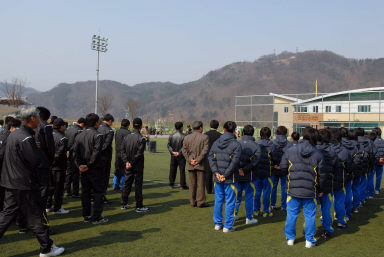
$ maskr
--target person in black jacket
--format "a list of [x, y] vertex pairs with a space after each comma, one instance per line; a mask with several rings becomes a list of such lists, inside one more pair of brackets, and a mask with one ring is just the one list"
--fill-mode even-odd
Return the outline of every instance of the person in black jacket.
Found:
[[116, 132], [115, 137], [115, 172], [113, 180], [113, 189], [115, 190], [119, 190], [119, 186], [121, 191], [122, 191], [124, 182], [124, 177], [125, 165], [122, 160], [120, 155], [121, 151], [121, 146], [125, 136], [131, 133], [129, 129], [130, 121], [127, 119], [123, 119], [121, 122], [121, 128]]
[[176, 122], [175, 125], [176, 132], [169, 136], [168, 143], [167, 147], [171, 155], [170, 167], [169, 180], [169, 184], [173, 189], [175, 181], [177, 172], [177, 167], [179, 167], [180, 173], [180, 185], [182, 189], [187, 190], [189, 189], [186, 183], [185, 169], [186, 161], [182, 153], [182, 148], [183, 142], [185, 135], [183, 132], [183, 122]]
[[316, 245], [316, 240], [314, 236], [316, 232], [316, 207], [315, 199], [319, 196], [323, 195], [320, 190], [322, 186], [323, 180], [318, 178], [323, 177], [323, 155], [315, 148], [316, 140], [315, 130], [311, 127], [306, 127], [303, 132], [303, 142], [288, 149], [283, 156], [280, 165], [280, 169], [287, 174], [288, 181], [287, 190], [288, 194], [287, 201], [287, 215], [285, 229], [285, 233], [288, 246], [294, 245], [296, 234], [296, 223], [302, 205], [305, 221], [305, 229], [306, 247], [310, 248]]
[[[221, 230], [222, 227], [224, 232], [233, 232], [234, 230], [233, 226], [234, 222], [234, 214], [236, 203], [237, 193], [235, 172], [239, 169], [241, 154], [241, 145], [236, 139], [233, 133], [236, 129], [236, 123], [232, 121], [227, 121], [224, 125], [224, 134], [219, 139], [215, 141], [209, 153], [209, 161], [212, 172], [214, 176], [215, 183], [215, 199], [213, 219], [215, 226], [215, 230]], [[225, 200], [225, 216], [224, 229], [223, 226], [223, 220], [222, 209]]]
[[54, 185], [54, 195], [53, 193], [54, 202], [51, 195], [50, 198], [49, 196], [47, 205], [51, 207], [53, 201], [53, 212], [56, 214], [66, 214], [70, 212], [62, 207], [65, 178], [65, 174], [67, 166], [68, 138], [65, 137], [65, 132], [66, 128], [65, 123], [61, 118], [56, 118], [53, 123], [54, 129], [53, 134], [55, 145], [55, 151], [54, 160], [52, 164], [52, 173]]
[[[205, 133], [208, 137], [208, 143], [209, 147], [208, 148], [208, 152], [209, 152], [213, 144], [222, 134], [219, 132], [217, 130], [219, 126], [219, 122], [216, 120], [211, 120], [210, 125], [210, 130]], [[209, 163], [208, 158], [206, 158], [205, 161], [205, 173], [206, 177], [205, 178], [206, 190], [208, 194], [212, 194], [213, 192], [213, 176]]]
[[343, 228], [346, 226], [345, 215], [346, 211], [345, 210], [345, 198], [346, 200], [345, 191], [345, 180], [347, 171], [347, 167], [351, 165], [352, 158], [347, 149], [341, 143], [341, 134], [339, 129], [331, 129], [331, 146], [337, 155], [338, 159], [337, 162], [337, 168], [333, 180], [334, 209], [336, 214], [335, 216], [338, 222], [337, 224], [338, 228]]
[[[77, 123], [74, 123], [72, 127], [66, 130], [65, 136], [68, 138], [68, 153], [67, 166], [65, 184], [64, 188], [65, 188], [65, 196], [71, 196], [74, 198], [80, 198], [79, 191], [79, 179], [80, 175], [79, 171], [74, 162], [73, 153], [73, 147], [75, 142], [75, 138], [82, 132], [85, 125], [85, 118], [82, 117], [78, 119]], [[73, 190], [71, 190], [71, 185], [72, 187]]]
[[[381, 137], [382, 133], [381, 129], [377, 127], [372, 131], [375, 132], [377, 136], [374, 142], [375, 145], [377, 150], [376, 159], [372, 176], [371, 181], [371, 183], [373, 187], [369, 188], [368, 187], [369, 196], [373, 197], [373, 191], [377, 196], [380, 192], [380, 190], [381, 184], [383, 171], [384, 157], [384, 141]], [[374, 184], [374, 176], [376, 173], [376, 184]]]
[[23, 121], [21, 128], [16, 130], [9, 135], [7, 142], [2, 172], [1, 171], [0, 185], [6, 189], [5, 194], [5, 206], [4, 210], [0, 212], [0, 239], [19, 213], [22, 213], [29, 229], [33, 231], [37, 238], [40, 244], [40, 256], [57, 256], [64, 252], [64, 248], [60, 248], [54, 245], [49, 236], [49, 228], [47, 224], [46, 216], [42, 210], [45, 206], [41, 200], [40, 181], [41, 172], [40, 165], [42, 156], [36, 143], [34, 130], [38, 127], [40, 122], [39, 111], [34, 108], [21, 110], [21, 118]]
[[332, 222], [331, 207], [332, 203], [330, 197], [331, 192], [332, 194], [332, 183], [335, 172], [338, 167], [338, 161], [336, 152], [333, 149], [330, 143], [331, 136], [329, 130], [325, 129], [320, 129], [318, 132], [318, 136], [316, 148], [323, 154], [324, 159], [324, 163], [322, 175], [318, 178], [323, 181], [320, 185], [320, 191], [324, 194], [319, 197], [321, 208], [322, 220], [324, 231], [321, 236], [325, 239], [327, 239], [331, 236], [334, 231], [332, 227]]
[[100, 157], [102, 159], [103, 165], [103, 170], [105, 187], [104, 202], [104, 203], [108, 203], [109, 202], [106, 197], [106, 194], [109, 183], [112, 157], [112, 144], [114, 137], [114, 131], [111, 127], [114, 121], [114, 117], [110, 114], [106, 114], [103, 118], [103, 120], [98, 129], [99, 133], [101, 133], [104, 137], [104, 141], [101, 154]]
[[235, 179], [239, 182], [236, 184], [238, 192], [236, 204], [235, 220], [239, 220], [238, 214], [239, 208], [241, 203], [243, 190], [245, 193], [245, 197], [246, 219], [246, 224], [255, 224], [259, 221], [257, 219], [252, 217], [253, 211], [254, 200], [254, 196], [256, 191], [255, 187], [251, 180], [252, 172], [257, 166], [258, 162], [260, 158], [261, 150], [259, 145], [255, 141], [254, 136], [254, 128], [250, 125], [246, 125], [243, 129], [243, 136], [239, 142], [242, 148], [240, 160], [239, 169], [235, 173]]
[[[0, 173], [1, 175], [2, 166], [4, 158], [7, 140], [8, 136], [16, 129], [20, 127], [21, 123], [21, 121], [12, 117], [8, 116], [5, 120], [6, 121], [6, 125], [2, 131], [0, 133]], [[0, 212], [3, 208], [3, 206], [5, 194], [5, 188], [4, 188], [0, 186]]]
[[124, 139], [121, 148], [121, 158], [125, 166], [125, 179], [123, 187], [122, 197], [121, 202], [121, 209], [125, 210], [129, 209], [128, 200], [129, 195], [131, 191], [133, 182], [135, 182], [135, 186], [136, 212], [140, 213], [149, 211], [150, 208], [144, 207], [143, 203], [142, 188], [143, 183], [144, 161], [144, 152], [146, 141], [146, 139], [142, 136], [140, 132], [142, 128], [142, 120], [139, 118], [135, 118], [133, 121], [133, 133], [127, 135]]
[[[103, 217], [102, 215], [104, 200], [105, 187], [104, 164], [101, 158], [101, 154], [104, 141], [104, 138], [102, 134], [98, 132], [99, 124], [100, 124], [98, 114], [91, 113], [86, 116], [86, 125], [87, 129], [76, 137], [73, 152], [75, 163], [80, 172], [80, 177], [82, 188], [82, 202], [84, 222], [92, 221], [93, 224], [99, 224], [108, 222], [108, 219]], [[93, 214], [91, 217], [91, 194], [93, 194], [94, 203], [93, 208]]]
[[274, 167], [272, 179], [273, 183], [271, 194], [271, 209], [276, 209], [277, 194], [277, 190], [280, 179], [281, 193], [281, 209], [286, 211], [286, 201], [287, 197], [286, 188], [286, 182], [287, 178], [281, 172], [279, 168], [280, 163], [283, 155], [286, 150], [290, 148], [293, 144], [287, 140], [286, 136], [288, 131], [285, 126], [279, 126], [276, 131], [277, 136], [273, 142], [275, 146], [274, 148], [274, 152], [270, 153], [273, 158]]

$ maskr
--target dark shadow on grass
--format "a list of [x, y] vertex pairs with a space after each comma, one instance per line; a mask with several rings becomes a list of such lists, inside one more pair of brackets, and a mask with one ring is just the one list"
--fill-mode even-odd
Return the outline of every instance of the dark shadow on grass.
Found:
[[[150, 233], [159, 232], [161, 228], [153, 228], [141, 231], [137, 231], [117, 230], [111, 231], [101, 232], [101, 234], [97, 236], [75, 241], [63, 245], [59, 244], [59, 246], [66, 248], [64, 254], [69, 255], [78, 251], [85, 249], [89, 249], [95, 247], [99, 247], [121, 242], [132, 242], [141, 239], [143, 234]], [[35, 256], [37, 255], [36, 251], [30, 252], [11, 256], [14, 257], [24, 257]]]

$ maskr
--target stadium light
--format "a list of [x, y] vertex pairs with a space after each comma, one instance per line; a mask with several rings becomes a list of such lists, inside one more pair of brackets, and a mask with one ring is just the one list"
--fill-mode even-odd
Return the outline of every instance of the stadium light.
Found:
[[97, 115], [98, 111], [98, 92], [99, 74], [99, 56], [100, 52], [104, 52], [103, 53], [107, 52], [108, 40], [108, 38], [102, 37], [99, 36], [101, 35], [93, 35], [92, 38], [91, 49], [97, 51], [97, 70], [96, 68], [97, 76], [96, 80], [95, 99], [95, 112]]

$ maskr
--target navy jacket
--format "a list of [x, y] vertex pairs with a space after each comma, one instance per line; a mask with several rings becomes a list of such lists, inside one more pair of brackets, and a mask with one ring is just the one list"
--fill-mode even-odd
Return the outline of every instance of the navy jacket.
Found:
[[384, 163], [380, 163], [380, 158], [384, 158], [384, 140], [381, 138], [379, 137], [378, 136], [374, 142], [374, 144], [376, 148], [375, 165], [380, 166], [384, 165], [382, 164]]
[[322, 144], [317, 144], [316, 147], [322, 154], [324, 158], [323, 166], [323, 170], [321, 174], [319, 174], [319, 191], [325, 194], [331, 193], [332, 191], [333, 185], [332, 187], [333, 179], [334, 175], [337, 169], [337, 161], [338, 163], [337, 155], [329, 143], [326, 143]]
[[268, 139], [260, 139], [257, 143], [260, 147], [261, 150], [260, 157], [255, 173], [255, 180], [258, 176], [260, 178], [264, 178], [272, 176], [272, 170], [274, 165], [272, 157], [272, 151], [273, 153], [275, 147], [272, 141]]
[[[287, 140], [286, 136], [282, 135], [277, 135], [275, 141], [274, 139], [273, 143], [275, 146], [272, 153], [271, 154], [273, 165], [280, 165], [280, 164], [282, 157], [286, 150], [290, 148], [293, 144]], [[280, 170], [274, 169], [273, 167], [272, 175], [279, 176], [283, 176], [283, 172]]]
[[324, 165], [323, 156], [319, 151], [306, 140], [303, 140], [302, 142], [288, 149], [283, 156], [279, 167], [288, 174], [287, 192], [291, 196], [299, 198], [312, 199], [317, 197], [322, 180], [319, 180], [319, 177], [323, 176]]
[[235, 173], [235, 180], [237, 180], [240, 182], [249, 182], [253, 180], [253, 172], [255, 169], [257, 165], [260, 158], [261, 150], [260, 146], [256, 143], [254, 137], [250, 136], [244, 135], [239, 142], [242, 148], [240, 160], [240, 169], [241, 167], [244, 173], [244, 176], [240, 176], [238, 170]]
[[347, 149], [351, 158], [351, 160], [347, 165], [346, 171], [345, 182], [352, 180], [353, 176], [353, 174], [357, 171], [363, 170], [362, 169], [361, 164], [359, 164], [357, 159], [358, 159], [357, 153], [358, 151], [357, 146], [357, 142], [353, 140], [350, 140], [346, 138], [342, 138], [341, 144]]
[[337, 191], [343, 189], [345, 185], [346, 175], [347, 171], [347, 167], [351, 165], [351, 156], [346, 147], [345, 147], [339, 143], [333, 143], [335, 144], [331, 144], [331, 146], [333, 150], [337, 155], [337, 168], [334, 174], [333, 181], [333, 191]]
[[372, 146], [369, 141], [371, 141], [369, 139], [363, 136], [358, 136], [358, 138], [357, 142], [360, 148], [361, 155], [363, 158], [362, 172], [361, 175], [368, 173], [369, 167], [370, 169], [370, 164], [373, 158], [372, 157], [374, 150], [373, 152]]
[[228, 184], [236, 183], [235, 177], [235, 173], [239, 168], [241, 152], [241, 144], [237, 141], [235, 136], [231, 133], [225, 132], [222, 136], [214, 142], [208, 156], [210, 167], [214, 176], [214, 180], [216, 183], [220, 183], [216, 177], [217, 173], [224, 176], [227, 179], [221, 183]]

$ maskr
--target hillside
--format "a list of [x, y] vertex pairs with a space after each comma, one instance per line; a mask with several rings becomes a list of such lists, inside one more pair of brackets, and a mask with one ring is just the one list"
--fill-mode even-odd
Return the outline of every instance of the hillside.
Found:
[[[296, 54], [284, 52], [277, 56], [273, 55], [264, 56], [253, 62], [240, 62], [231, 64], [207, 74], [200, 79], [189, 83], [179, 84], [155, 82], [139, 84], [131, 87], [114, 81], [100, 81], [100, 95], [109, 95], [113, 97], [113, 103], [109, 111], [117, 117], [124, 117], [126, 111], [124, 106], [128, 99], [137, 100], [139, 114], [149, 121], [162, 117], [171, 117], [175, 119], [188, 120], [217, 118], [221, 120], [233, 119], [234, 113], [234, 96], [238, 95], [278, 93], [310, 93], [314, 91], [313, 85], [315, 80], [319, 80], [319, 92], [331, 92], [368, 87], [384, 86], [384, 59], [367, 59], [363, 60], [349, 59], [328, 51], [308, 51]], [[87, 81], [70, 84], [63, 83], [46, 92], [29, 94], [28, 100], [37, 105], [44, 105], [51, 109], [53, 114], [68, 118], [74, 119], [94, 110], [94, 81]]]

